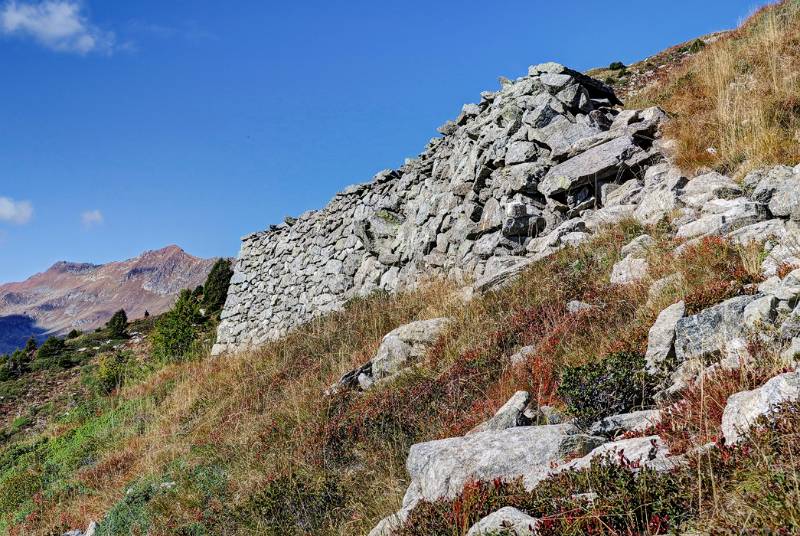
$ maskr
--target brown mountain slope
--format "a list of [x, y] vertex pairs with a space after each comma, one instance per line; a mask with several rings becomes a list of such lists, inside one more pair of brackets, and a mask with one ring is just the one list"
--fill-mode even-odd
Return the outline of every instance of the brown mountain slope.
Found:
[[0, 353], [16, 347], [29, 335], [62, 334], [74, 328], [83, 331], [95, 328], [105, 323], [116, 310], [124, 309], [131, 320], [140, 317], [147, 311], [155, 315], [168, 309], [181, 289], [194, 287], [203, 283], [215, 259], [202, 259], [189, 255], [177, 246], [169, 246], [159, 250], [146, 252], [133, 259], [101, 265], [81, 263], [58, 262], [44, 272], [35, 275], [23, 282], [0, 285]]

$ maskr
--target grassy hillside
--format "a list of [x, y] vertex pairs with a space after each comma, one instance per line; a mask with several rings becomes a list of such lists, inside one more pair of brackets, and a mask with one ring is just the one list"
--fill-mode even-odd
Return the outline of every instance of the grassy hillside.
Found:
[[740, 27], [706, 46], [675, 69], [665, 69], [659, 79], [625, 103], [634, 108], [657, 104], [669, 112], [673, 118], [665, 134], [676, 141], [676, 162], [688, 172], [709, 168], [741, 175], [757, 167], [768, 164], [795, 164], [800, 162], [800, 0], [785, 0], [759, 10]]
[[[750, 269], [754, 252], [711, 238], [672, 259], [669, 253], [676, 244], [659, 227], [648, 231], [660, 241], [652, 253], [653, 279], [677, 267], [686, 282], [648, 299], [647, 284], [618, 287], [606, 283], [621, 246], [644, 230], [631, 222], [608, 231], [581, 247], [568, 249], [532, 267], [519, 282], [502, 291], [464, 304], [451, 284], [433, 281], [417, 291], [394, 296], [378, 295], [350, 303], [345, 310], [320, 319], [257, 352], [219, 359], [199, 358], [173, 364], [151, 360], [110, 396], [95, 394], [59, 417], [46, 432], [18, 439], [0, 451], [0, 510], [6, 532], [14, 534], [53, 534], [106, 516], [100, 534], [357, 534], [367, 532], [378, 519], [398, 508], [405, 486], [404, 460], [412, 443], [464, 433], [488, 417], [519, 388], [535, 393], [538, 401], [568, 410], [557, 388], [564, 369], [622, 352], [639, 356], [646, 345], [647, 330], [662, 307], [682, 295], [693, 311], [745, 290], [757, 277]], [[448, 316], [455, 320], [422, 365], [395, 382], [359, 395], [348, 393], [327, 397], [322, 392], [346, 371], [370, 358], [385, 332], [412, 319]], [[430, 534], [450, 534], [453, 514], [466, 528], [491, 502], [440, 506], [429, 512]], [[688, 432], [694, 444], [713, 438], [718, 422], [697, 419], [695, 405], [674, 415], [676, 443]], [[646, 497], [626, 497], [620, 514], [625, 524], [641, 524], [632, 513], [645, 507]], [[664, 502], [683, 519], [701, 510], [684, 506], [695, 498], [683, 494]], [[524, 344], [536, 344], [537, 350], [523, 366], [511, 367], [507, 356]], [[564, 304], [575, 298], [600, 307], [569, 314]], [[739, 390], [761, 378], [745, 376], [729, 383], [727, 389]], [[663, 511], [650, 507], [644, 522]], [[98, 369], [89, 367], [84, 374], [89, 382]], [[608, 513], [588, 512], [599, 520]]]
[[[606, 398], [589, 392], [564, 390], [563, 377], [581, 375], [585, 364], [612, 363], [623, 377], [640, 369], [649, 328], [662, 308], [684, 298], [690, 315], [735, 295], [755, 292], [763, 251], [711, 237], [695, 242], [678, 254], [669, 221], [650, 228], [626, 221], [531, 266], [515, 283], [497, 292], [465, 301], [459, 288], [447, 281], [430, 280], [413, 292], [374, 295], [349, 302], [344, 310], [321, 317], [257, 351], [219, 358], [208, 357], [213, 319], [199, 320], [196, 300], [156, 329], [133, 360], [115, 361], [116, 352], [100, 351], [71, 368], [82, 388], [67, 406], [51, 405], [46, 424], [34, 429], [9, 421], [0, 450], [0, 534], [57, 534], [103, 519], [97, 534], [202, 534], [346, 535], [366, 533], [381, 518], [398, 509], [407, 485], [404, 463], [413, 443], [463, 434], [491, 416], [519, 388], [534, 394], [534, 405], [548, 405], [573, 414], [578, 397], [601, 416]], [[629, 467], [598, 467], [553, 479], [530, 494], [517, 483], [473, 485], [456, 499], [418, 507], [408, 535], [461, 535], [482, 516], [501, 506], [517, 505], [545, 520], [543, 534], [658, 534], [670, 529], [709, 528], [725, 533], [751, 529], [790, 534], [800, 531], [797, 473], [800, 420], [796, 407], [786, 407], [777, 422], [734, 449], [719, 443], [721, 409], [730, 394], [762, 384], [783, 367], [776, 350], [753, 339], [749, 351], [757, 358], [754, 366], [714, 376], [663, 407], [667, 414], [657, 431], [676, 453], [690, 452], [688, 467], [665, 475], [643, 470], [636, 479]], [[696, 51], [661, 80], [629, 100], [628, 106], [661, 105], [675, 116], [668, 129], [676, 144], [676, 158], [685, 169], [715, 168], [739, 173], [763, 163], [799, 161], [797, 91], [800, 1], [791, 0], [759, 12], [739, 30]], [[446, 316], [453, 320], [421, 365], [362, 394], [346, 391], [331, 396], [324, 393], [344, 373], [370, 359], [385, 333], [409, 321]], [[649, 279], [632, 285], [610, 285], [608, 276], [624, 245], [645, 231], [657, 241], [649, 251]], [[683, 276], [654, 295], [648, 291], [652, 281], [676, 272]], [[514, 367], [508, 357], [527, 344], [537, 349]], [[576, 299], [594, 306], [569, 313], [566, 303]], [[710, 441], [720, 445], [712, 452], [691, 450]], [[574, 495], [589, 492], [598, 494], [592, 503]], [[179, 342], [184, 352], [164, 352]]]

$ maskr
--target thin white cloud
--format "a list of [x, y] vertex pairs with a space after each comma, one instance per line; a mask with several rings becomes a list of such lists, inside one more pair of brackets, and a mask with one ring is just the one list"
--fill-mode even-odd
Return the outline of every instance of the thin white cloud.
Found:
[[0, 221], [8, 222], [21, 225], [29, 222], [33, 214], [33, 208], [30, 202], [26, 201], [18, 201], [5, 197], [0, 197]]
[[8, 0], [0, 9], [0, 33], [10, 35], [30, 38], [42, 45], [55, 51], [83, 54], [93, 52], [112, 53], [116, 35], [112, 32], [102, 30], [89, 22], [83, 12], [81, 0], [47, 0], [39, 2]]
[[104, 222], [104, 216], [100, 210], [95, 209], [95, 210], [86, 211], [81, 214], [81, 220], [84, 228], [89, 229], [95, 226], [100, 225]]

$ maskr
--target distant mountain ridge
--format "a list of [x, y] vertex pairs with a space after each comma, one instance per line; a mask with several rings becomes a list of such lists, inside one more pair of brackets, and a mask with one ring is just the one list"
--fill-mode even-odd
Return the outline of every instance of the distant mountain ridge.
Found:
[[140, 318], [147, 310], [154, 315], [163, 312], [171, 306], [180, 290], [202, 284], [216, 259], [205, 259], [192, 256], [177, 246], [171, 245], [161, 249], [145, 252], [135, 258], [101, 265], [59, 261], [44, 272], [36, 274], [24, 281], [0, 285], [0, 353], [15, 349], [31, 335], [39, 337], [51, 334], [63, 334], [73, 329], [85, 331], [103, 325], [116, 310], [124, 309], [130, 318]]

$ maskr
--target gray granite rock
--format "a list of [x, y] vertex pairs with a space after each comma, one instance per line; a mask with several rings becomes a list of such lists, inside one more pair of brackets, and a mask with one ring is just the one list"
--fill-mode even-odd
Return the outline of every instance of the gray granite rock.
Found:
[[744, 309], [758, 297], [754, 296], [739, 296], [704, 310], [697, 314], [682, 318], [677, 322], [675, 330], [675, 349], [676, 357], [679, 363], [694, 359], [705, 360], [722, 354], [728, 342], [744, 335], [746, 328], [744, 321]]
[[530, 424], [531, 420], [525, 416], [525, 411], [530, 400], [530, 394], [526, 391], [517, 391], [495, 414], [492, 418], [482, 423], [469, 431], [467, 435], [488, 431], [498, 431], [503, 430], [517, 426], [526, 426]]
[[794, 371], [776, 376], [757, 389], [741, 392], [729, 397], [722, 417], [722, 429], [726, 442], [731, 445], [738, 442], [748, 433], [752, 426], [760, 417], [770, 415], [781, 403], [796, 401], [800, 396], [800, 372]]
[[656, 374], [660, 372], [663, 363], [669, 358], [674, 355], [674, 344], [676, 327], [678, 323], [685, 315], [685, 302], [680, 301], [664, 309], [658, 316], [655, 322], [649, 331], [647, 349], [645, 354], [647, 371], [651, 374]]
[[641, 433], [658, 424], [661, 419], [661, 414], [660, 410], [641, 410], [634, 412], [607, 417], [593, 424], [589, 429], [589, 433], [593, 435], [604, 436], [614, 438], [620, 435], [630, 432]]
[[614, 264], [610, 278], [610, 282], [614, 284], [625, 284], [637, 282], [645, 278], [648, 270], [648, 264], [645, 259], [633, 256], [628, 256]]
[[499, 534], [511, 536], [534, 536], [539, 522], [538, 520], [513, 507], [504, 507], [483, 518], [469, 529], [466, 536], [495, 536]]
[[658, 436], [649, 436], [621, 440], [604, 444], [599, 446], [583, 457], [575, 459], [559, 467], [557, 471], [577, 471], [589, 468], [594, 463], [602, 463], [607, 464], [611, 463], [620, 464], [624, 460], [633, 465], [634, 470], [641, 468], [651, 468], [657, 470], [668, 470], [675, 466], [669, 462], [669, 450], [663, 439]]

